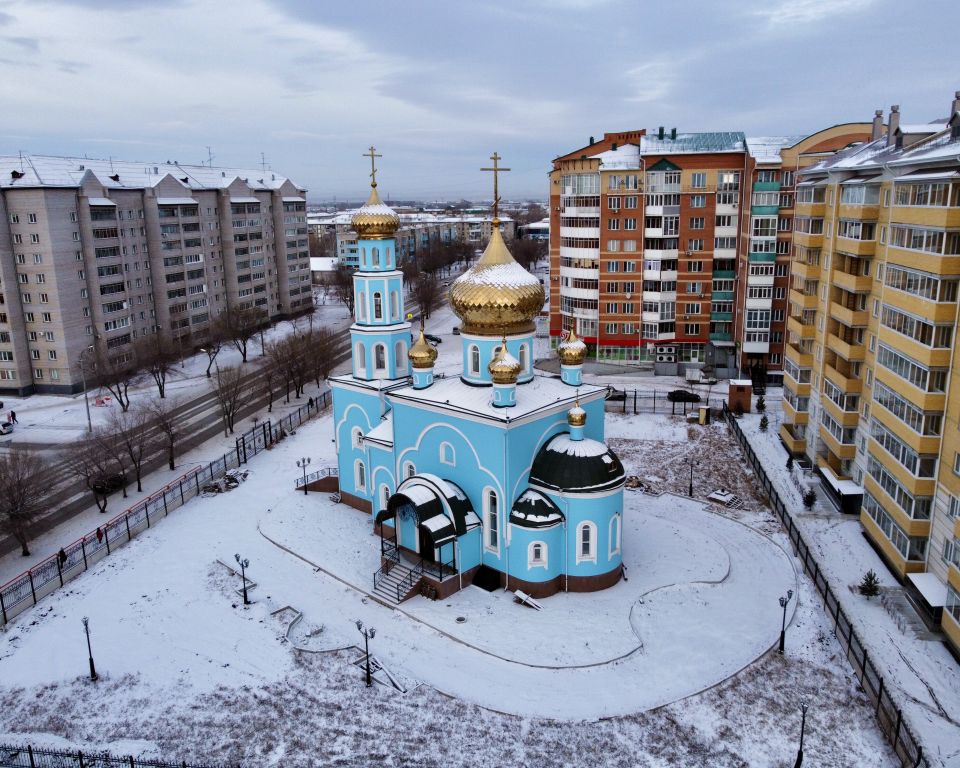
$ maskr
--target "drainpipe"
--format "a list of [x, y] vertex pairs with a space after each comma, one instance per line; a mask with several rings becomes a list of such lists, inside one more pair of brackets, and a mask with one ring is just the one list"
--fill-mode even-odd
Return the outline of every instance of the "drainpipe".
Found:
[[564, 591], [569, 593], [569, 558], [568, 554], [569, 550], [568, 531], [569, 504], [565, 494], [561, 492], [560, 496], [564, 503], [565, 510], [564, 519]]

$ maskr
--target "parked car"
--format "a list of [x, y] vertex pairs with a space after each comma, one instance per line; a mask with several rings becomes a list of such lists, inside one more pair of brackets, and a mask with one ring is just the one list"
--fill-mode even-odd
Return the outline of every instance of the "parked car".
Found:
[[460, 335], [461, 331], [460, 326], [454, 326], [452, 330], [453, 335]]
[[0, 435], [4, 435], [11, 434], [14, 430], [14, 425], [10, 422], [3, 422], [0, 426]]
[[91, 485], [93, 490], [97, 493], [103, 495], [107, 495], [116, 491], [123, 487], [123, 478], [119, 473], [106, 476], [104, 476], [94, 481]]
[[679, 389], [668, 392], [667, 397], [670, 402], [683, 402], [698, 403], [702, 400], [699, 394], [686, 390]]
[[621, 402], [626, 399], [626, 390], [618, 390], [609, 386], [605, 400], [610, 401]]
[[442, 338], [437, 336], [425, 333], [424, 336], [426, 340], [434, 344], [442, 343]]

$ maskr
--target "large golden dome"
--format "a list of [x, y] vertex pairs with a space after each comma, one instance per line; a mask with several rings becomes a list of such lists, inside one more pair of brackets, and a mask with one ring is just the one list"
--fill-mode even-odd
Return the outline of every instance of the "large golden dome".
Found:
[[540, 312], [545, 300], [544, 289], [539, 280], [514, 260], [502, 238], [499, 228], [499, 222], [495, 219], [491, 238], [480, 260], [455, 281], [450, 291], [451, 304], [455, 313], [462, 321], [462, 331], [469, 334], [496, 336], [530, 333], [535, 330], [534, 319]]
[[428, 369], [433, 367], [438, 355], [437, 350], [429, 344], [426, 340], [423, 328], [421, 327], [419, 337], [416, 342], [412, 345], [408, 352], [408, 357], [411, 362], [413, 368], [420, 369]]
[[368, 201], [351, 217], [351, 225], [357, 233], [359, 239], [385, 239], [392, 238], [400, 225], [399, 216], [388, 206], [381, 201], [374, 182]]

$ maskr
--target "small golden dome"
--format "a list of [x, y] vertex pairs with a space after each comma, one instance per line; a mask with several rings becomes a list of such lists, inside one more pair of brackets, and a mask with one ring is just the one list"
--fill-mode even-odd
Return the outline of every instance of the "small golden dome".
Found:
[[412, 345], [408, 352], [408, 357], [413, 368], [422, 369], [432, 368], [438, 356], [437, 350], [426, 341], [423, 328], [421, 326], [419, 337], [416, 342]]
[[587, 347], [585, 343], [577, 337], [572, 327], [568, 336], [558, 345], [558, 355], [562, 365], [573, 366], [583, 365], [587, 352]]
[[488, 369], [495, 384], [515, 384], [522, 369], [519, 361], [511, 355], [507, 349], [505, 338], [498, 353], [488, 365]]
[[540, 312], [545, 300], [544, 288], [538, 279], [514, 260], [499, 231], [499, 220], [495, 219], [491, 238], [480, 260], [455, 281], [450, 291], [451, 304], [456, 315], [461, 319], [463, 333], [487, 336], [495, 336], [531, 333], [535, 330], [534, 319]]
[[581, 427], [585, 425], [587, 415], [585, 410], [579, 405], [579, 401], [577, 400], [573, 408], [569, 409], [567, 417], [568, 425], [572, 427]]
[[392, 238], [400, 225], [399, 216], [388, 206], [381, 202], [374, 182], [368, 201], [351, 217], [351, 225], [357, 233], [359, 239], [385, 239]]

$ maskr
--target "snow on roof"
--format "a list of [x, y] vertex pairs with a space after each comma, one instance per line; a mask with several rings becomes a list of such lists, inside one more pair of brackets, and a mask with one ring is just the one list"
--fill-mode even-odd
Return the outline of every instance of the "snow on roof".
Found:
[[[79, 187], [87, 173], [91, 173], [101, 185], [109, 189], [150, 189], [169, 174], [191, 189], [218, 189], [226, 187], [238, 178], [254, 189], [271, 190], [280, 188], [289, 179], [269, 170], [217, 167], [169, 162], [149, 162], [24, 154], [20, 155], [0, 155], [0, 187], [8, 188], [45, 186], [50, 187]], [[11, 171], [25, 174], [19, 178], [13, 178]]]
[[581, 457], [590, 457], [603, 456], [609, 452], [609, 448], [603, 443], [587, 438], [576, 440], [572, 439], [568, 434], [560, 434], [549, 443], [547, 450], [553, 452], [562, 453], [573, 456]]
[[679, 133], [674, 140], [667, 133], [663, 139], [659, 139], [656, 134], [641, 136], [640, 151], [643, 154], [711, 153], [718, 152], [743, 152], [746, 147], [746, 139], [743, 132], [708, 132], [706, 133]]
[[946, 128], [946, 123], [938, 122], [925, 124], [901, 124], [897, 127], [902, 134], [930, 134], [940, 132]]
[[914, 573], [908, 574], [908, 578], [912, 581], [919, 591], [928, 605], [934, 608], [944, 606], [946, 602], [947, 594], [946, 584], [940, 581], [935, 574], [927, 572], [925, 573]]
[[758, 162], [780, 162], [781, 149], [793, 146], [805, 137], [801, 135], [795, 136], [746, 137], [747, 148], [751, 156]]
[[627, 144], [591, 156], [601, 160], [601, 169], [605, 170], [616, 169], [638, 169], [640, 164], [640, 149], [639, 145], [633, 144]]
[[437, 493], [425, 485], [413, 484], [407, 484], [398, 490], [398, 492], [409, 499], [413, 504], [418, 506], [438, 500]]
[[393, 418], [392, 413], [387, 413], [380, 423], [366, 434], [364, 439], [392, 445], [394, 440], [393, 423]]
[[[386, 393], [389, 400], [438, 406], [456, 413], [473, 413], [484, 418], [504, 422], [511, 421], [556, 406], [560, 410], [572, 406], [576, 400], [577, 390], [556, 378], [536, 375], [530, 382], [518, 385], [516, 392], [517, 405], [507, 408], [496, 407], [492, 404], [493, 388], [467, 385], [457, 377], [437, 379], [427, 388], [418, 390], [409, 385]], [[579, 388], [581, 402], [602, 398], [606, 392], [605, 388], [584, 385]]]
[[[157, 197], [157, 205], [197, 205], [198, 201], [189, 197]], [[234, 197], [233, 202], [239, 202]], [[258, 199], [256, 202], [260, 202]]]

